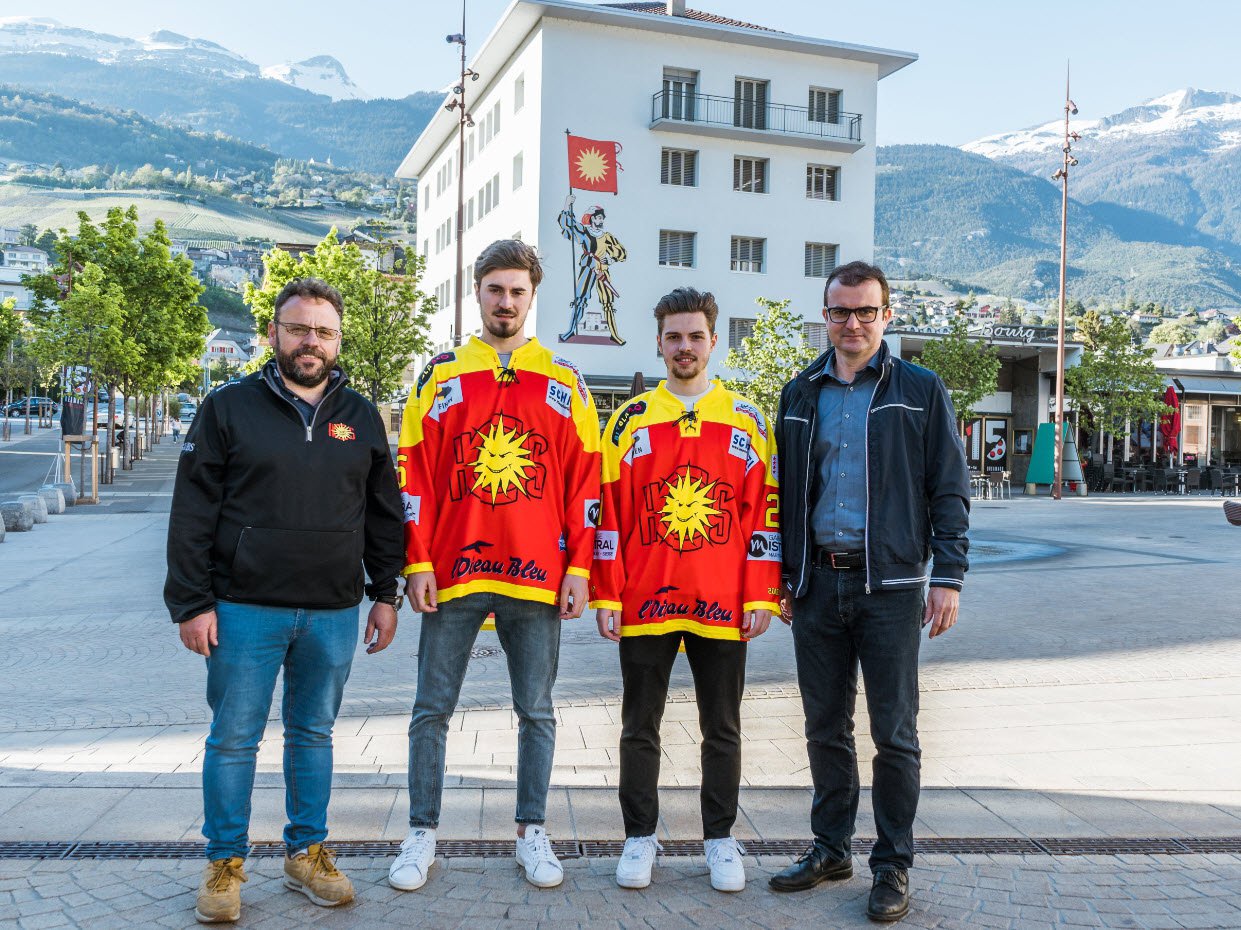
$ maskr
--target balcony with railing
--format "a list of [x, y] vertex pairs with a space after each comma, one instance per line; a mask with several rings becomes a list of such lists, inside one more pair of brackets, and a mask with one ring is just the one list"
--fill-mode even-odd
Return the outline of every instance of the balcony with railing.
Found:
[[681, 90], [663, 90], [652, 96], [650, 129], [654, 130], [696, 134], [738, 139], [760, 139], [774, 143], [813, 147], [844, 152], [854, 152], [862, 147], [861, 114], [828, 109], [776, 104], [748, 96], [722, 97]]

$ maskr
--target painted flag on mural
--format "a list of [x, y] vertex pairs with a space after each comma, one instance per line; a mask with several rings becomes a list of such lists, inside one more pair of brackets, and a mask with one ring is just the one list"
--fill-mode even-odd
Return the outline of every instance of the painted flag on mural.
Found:
[[621, 147], [617, 142], [593, 140], [568, 134], [569, 185], [573, 189], [617, 193], [617, 173], [619, 169], [617, 157]]

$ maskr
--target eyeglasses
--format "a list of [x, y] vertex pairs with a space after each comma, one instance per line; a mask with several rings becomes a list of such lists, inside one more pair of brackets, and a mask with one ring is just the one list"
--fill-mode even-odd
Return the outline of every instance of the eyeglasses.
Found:
[[824, 308], [831, 322], [839, 324], [846, 323], [851, 314], [856, 316], [859, 323], [870, 323], [875, 321], [884, 307], [867, 306], [855, 308], [848, 308], [835, 306]]
[[277, 321], [277, 325], [281, 327], [291, 336], [296, 339], [303, 339], [313, 330], [320, 341], [327, 342], [333, 341], [341, 336], [341, 331], [327, 327], [312, 327], [304, 324], [288, 323]]

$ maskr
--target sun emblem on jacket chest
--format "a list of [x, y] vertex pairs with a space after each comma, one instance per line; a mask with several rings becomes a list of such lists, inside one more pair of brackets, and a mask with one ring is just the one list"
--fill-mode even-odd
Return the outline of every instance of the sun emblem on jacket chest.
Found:
[[353, 427], [343, 423], [330, 423], [328, 426], [328, 435], [332, 438], [342, 441], [350, 441], [356, 439], [356, 433]]

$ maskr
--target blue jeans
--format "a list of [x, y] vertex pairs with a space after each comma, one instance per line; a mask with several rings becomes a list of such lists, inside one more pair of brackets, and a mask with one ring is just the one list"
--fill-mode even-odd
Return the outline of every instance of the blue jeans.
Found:
[[203, 766], [204, 824], [208, 859], [246, 855], [257, 750], [269, 715], [277, 674], [283, 669], [284, 768], [287, 822], [283, 838], [290, 854], [323, 841], [327, 834], [326, 815], [332, 784], [332, 731], [358, 640], [358, 609], [311, 610], [222, 602], [216, 605], [219, 642], [207, 660], [207, 699], [213, 713]]
[[472, 648], [485, 617], [494, 611], [497, 634], [508, 661], [513, 707], [519, 718], [517, 770], [516, 823], [543, 824], [555, 747], [556, 729], [552, 693], [558, 670], [561, 624], [556, 606], [489, 593], [474, 593], [440, 604], [437, 612], [422, 615], [418, 659], [418, 684], [410, 725], [409, 795], [411, 827], [437, 828], [439, 821], [445, 769], [445, 753], [449, 721], [456, 708]]
[[865, 571], [815, 566], [806, 596], [794, 602], [792, 627], [799, 684], [805, 714], [808, 755], [814, 789], [811, 823], [816, 843], [834, 858], [849, 857], [859, 799], [859, 777], [853, 730], [859, 664], [863, 676], [876, 756], [873, 762], [872, 799], [877, 837], [869, 862], [872, 871], [886, 865], [909, 869], [913, 860], [913, 827], [920, 790], [920, 750], [916, 726], [918, 707], [918, 655], [925, 596], [921, 589], [865, 593]]

